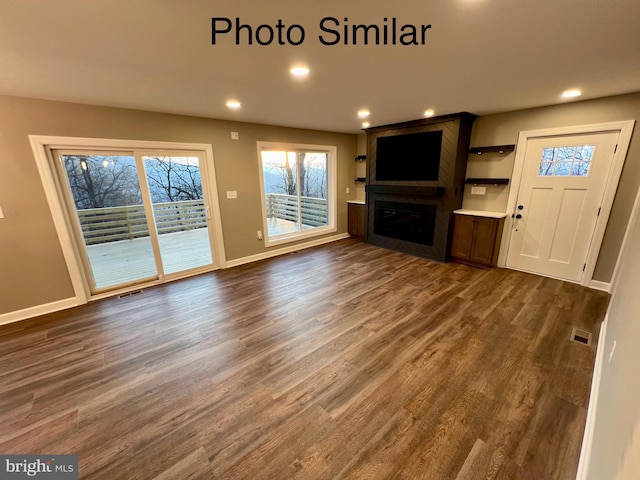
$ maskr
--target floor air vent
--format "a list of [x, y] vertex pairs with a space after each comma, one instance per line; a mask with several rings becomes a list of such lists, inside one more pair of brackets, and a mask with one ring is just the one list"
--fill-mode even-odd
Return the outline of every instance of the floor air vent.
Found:
[[143, 290], [137, 290], [133, 291], [125, 293], [118, 295], [118, 298], [123, 298], [128, 297], [139, 294], [143, 293]]
[[571, 339], [572, 341], [586, 345], [590, 345], [591, 343], [592, 333], [573, 327], [571, 335]]

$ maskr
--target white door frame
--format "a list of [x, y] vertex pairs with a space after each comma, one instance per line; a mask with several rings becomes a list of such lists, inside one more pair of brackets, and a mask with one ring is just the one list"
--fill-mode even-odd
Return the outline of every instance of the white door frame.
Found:
[[87, 280], [84, 271], [67, 209], [62, 194], [61, 186], [55, 173], [50, 151], [54, 149], [79, 149], [84, 148], [110, 150], [161, 150], [170, 152], [175, 151], [180, 153], [191, 152], [203, 153], [205, 167], [202, 172], [207, 176], [205, 195], [210, 205], [211, 213], [210, 224], [213, 228], [214, 262], [212, 270], [226, 267], [226, 262], [214, 161], [211, 144], [180, 143], [136, 140], [104, 139], [93, 138], [28, 135], [31, 145], [67, 267], [74, 291], [77, 306], [92, 300], [114, 295], [146, 286], [162, 283], [162, 280], [132, 286], [102, 294], [91, 296]]
[[541, 137], [593, 133], [616, 132], [620, 134], [617, 146], [607, 179], [600, 212], [596, 224], [593, 236], [587, 255], [585, 271], [580, 284], [586, 287], [590, 285], [611, 210], [616, 191], [626, 157], [634, 126], [635, 120], [624, 121], [564, 127], [559, 128], [524, 131], [519, 132], [507, 206], [507, 213], [498, 260], [498, 267], [505, 267], [508, 249], [510, 244], [513, 220], [511, 215], [516, 213], [517, 200], [520, 188], [527, 146], [529, 140]]

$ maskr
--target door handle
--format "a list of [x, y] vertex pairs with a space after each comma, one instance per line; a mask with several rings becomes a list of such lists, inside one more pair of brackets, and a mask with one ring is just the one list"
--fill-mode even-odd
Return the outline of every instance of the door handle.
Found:
[[[522, 215], [520, 214], [514, 214], [516, 213], [512, 214], [512, 218], [516, 218], [518, 219], [522, 218]], [[522, 205], [518, 205], [517, 208], [520, 212], [521, 211], [524, 209], [524, 206]]]

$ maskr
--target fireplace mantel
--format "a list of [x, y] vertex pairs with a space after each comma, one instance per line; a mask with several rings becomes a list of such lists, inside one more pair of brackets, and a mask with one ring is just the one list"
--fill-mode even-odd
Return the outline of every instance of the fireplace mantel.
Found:
[[444, 195], [446, 189], [442, 187], [419, 187], [395, 185], [367, 185], [364, 190], [369, 193], [404, 195], [434, 197], [438, 197]]

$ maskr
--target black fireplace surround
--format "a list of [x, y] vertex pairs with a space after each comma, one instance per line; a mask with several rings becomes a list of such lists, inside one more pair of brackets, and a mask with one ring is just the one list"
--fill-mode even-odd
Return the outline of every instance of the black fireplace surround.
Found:
[[[452, 228], [452, 212], [462, 207], [462, 198], [471, 128], [476, 116], [468, 113], [450, 115], [366, 129], [367, 137], [367, 156], [366, 241], [371, 244], [404, 252], [443, 262], [447, 260], [449, 253], [449, 240]], [[439, 153], [434, 143], [420, 145], [415, 139], [437, 139], [440, 143]], [[389, 173], [389, 163], [396, 163], [401, 172], [395, 176]], [[384, 171], [377, 172], [378, 148]], [[426, 180], [422, 172], [435, 171], [437, 165], [437, 174], [428, 176], [433, 180]], [[390, 148], [397, 145], [397, 159]], [[410, 178], [412, 169], [416, 172], [415, 178]], [[419, 162], [431, 162], [426, 165]], [[404, 139], [411, 140], [404, 144]]]
[[427, 205], [408, 203], [381, 201], [375, 201], [374, 234], [380, 235], [422, 244], [430, 246], [433, 245], [436, 209], [438, 208], [434, 205]]

